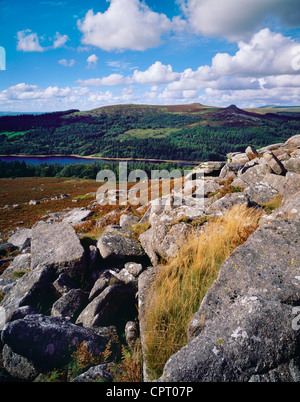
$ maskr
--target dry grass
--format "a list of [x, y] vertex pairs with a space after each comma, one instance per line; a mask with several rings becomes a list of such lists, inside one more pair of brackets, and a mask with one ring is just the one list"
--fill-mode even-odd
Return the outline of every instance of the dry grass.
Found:
[[[8, 237], [12, 231], [19, 227], [32, 227], [36, 222], [49, 214], [49, 212], [60, 212], [67, 208], [85, 207], [94, 201], [91, 197], [79, 197], [86, 194], [97, 191], [99, 184], [94, 180], [51, 178], [17, 178], [15, 179], [0, 179], [0, 232], [3, 238]], [[62, 194], [67, 194], [68, 198], [60, 198], [53, 200], [49, 199]], [[37, 205], [28, 205], [28, 202], [33, 199], [41, 203]], [[2, 209], [6, 205], [19, 205], [16, 207]], [[76, 204], [72, 201], [78, 196]]]
[[261, 204], [262, 208], [263, 207], [267, 214], [269, 214], [273, 212], [276, 209], [283, 205], [283, 198], [281, 194], [276, 195], [271, 201], [264, 203]]
[[198, 310], [202, 300], [207, 291], [217, 277], [220, 266], [235, 248], [244, 242], [257, 228], [261, 213], [253, 209], [248, 209], [244, 206], [236, 206], [221, 217], [208, 223], [202, 233], [197, 236], [191, 236], [187, 242], [182, 246], [177, 256], [158, 274], [154, 286], [154, 297], [146, 315], [146, 362], [153, 379], [161, 375], [164, 366], [169, 357], [175, 353], [187, 343], [187, 327], [194, 314]]

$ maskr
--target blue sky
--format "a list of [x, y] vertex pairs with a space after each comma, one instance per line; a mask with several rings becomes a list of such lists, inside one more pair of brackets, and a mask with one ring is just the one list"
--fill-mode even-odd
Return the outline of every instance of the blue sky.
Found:
[[241, 107], [257, 107], [269, 104], [286, 105], [300, 105], [300, 0], [76, 0], [0, 0], [0, 46], [6, 50], [6, 70], [0, 69], [0, 110], [25, 112], [65, 110], [73, 108], [87, 110], [106, 105], [125, 103], [158, 104], [177, 104], [198, 102], [206, 105], [227, 106], [233, 103]]

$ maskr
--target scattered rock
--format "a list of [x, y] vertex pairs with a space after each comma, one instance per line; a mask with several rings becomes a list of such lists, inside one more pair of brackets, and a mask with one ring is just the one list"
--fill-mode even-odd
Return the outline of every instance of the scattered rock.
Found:
[[85, 271], [85, 255], [84, 250], [74, 230], [70, 224], [63, 222], [58, 222], [50, 223], [40, 222], [32, 228], [32, 237], [31, 252], [32, 256], [31, 261], [31, 267], [32, 269], [39, 265], [50, 267], [58, 274], [64, 272], [71, 276], [75, 276]]
[[275, 174], [280, 175], [285, 175], [287, 171], [283, 164], [281, 162], [271, 151], [266, 151], [263, 156], [268, 165], [272, 170]]
[[73, 226], [81, 224], [83, 222], [89, 217], [93, 214], [93, 211], [83, 208], [76, 208], [74, 209], [73, 209], [64, 216], [63, 221], [64, 222], [71, 224]]
[[51, 311], [51, 316], [58, 317], [63, 317], [70, 320], [70, 321], [75, 322], [80, 312], [84, 309], [88, 302], [88, 293], [80, 289], [72, 289], [56, 301], [53, 305]]
[[11, 243], [21, 251], [29, 247], [30, 247], [32, 234], [32, 230], [30, 229], [19, 229], [8, 239], [8, 243]]
[[20, 273], [25, 273], [29, 271], [31, 267], [31, 256], [30, 252], [25, 254], [21, 254], [15, 257], [12, 262], [9, 266], [4, 272], [1, 276], [2, 277], [13, 277], [15, 274]]
[[91, 367], [85, 372], [73, 379], [72, 382], [89, 382], [87, 383], [100, 381], [107, 382], [113, 382], [113, 377], [110, 369], [112, 366], [112, 364], [102, 364], [100, 365]]
[[107, 232], [100, 236], [97, 242], [97, 246], [99, 250], [101, 257], [107, 260], [115, 260], [125, 262], [134, 261], [138, 262], [145, 259], [145, 253], [143, 249], [136, 241], [132, 239], [117, 233]]
[[[13, 353], [21, 356], [26, 359], [37, 372], [43, 372], [62, 367], [72, 352], [83, 342], [91, 353], [96, 354], [104, 350], [108, 342], [105, 337], [96, 334], [93, 330], [76, 325], [63, 318], [46, 316], [39, 314], [34, 315], [28, 315], [24, 318], [10, 322], [2, 332], [2, 340], [3, 344], [7, 345]], [[7, 353], [4, 357], [4, 366], [9, 372], [12, 358]], [[20, 378], [24, 378], [22, 367], [13, 366], [19, 372], [13, 374]]]

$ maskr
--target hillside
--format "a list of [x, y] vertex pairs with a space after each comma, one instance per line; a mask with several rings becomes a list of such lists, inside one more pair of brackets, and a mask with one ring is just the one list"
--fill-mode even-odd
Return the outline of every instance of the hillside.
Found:
[[248, 143], [258, 148], [273, 142], [282, 142], [298, 132], [300, 125], [300, 112], [296, 110], [270, 109], [265, 113], [255, 110], [241, 110], [234, 105], [224, 108], [211, 107], [199, 104], [162, 106], [148, 105], [125, 105], [107, 106], [83, 112], [75, 110], [37, 115], [25, 115], [0, 117], [0, 154], [50, 155], [55, 154], [86, 156], [90, 155], [114, 158], [129, 158], [196, 161], [213, 160], [223, 160], [228, 152], [241, 151]]
[[[228, 153], [226, 162], [212, 161], [202, 163], [163, 193], [152, 191], [155, 186], [159, 190], [158, 180], [148, 181], [138, 195], [135, 186], [128, 186], [127, 191], [113, 186], [107, 193], [96, 181], [56, 179], [1, 180], [2, 203], [0, 211], [5, 221], [0, 229], [6, 230], [5, 240], [0, 242], [0, 382], [98, 382], [98, 386], [121, 382], [147, 382], [172, 383], [163, 389], [173, 389], [172, 384], [191, 382], [196, 392], [196, 383], [211, 382], [299, 382], [300, 374], [299, 351], [299, 308], [300, 252], [299, 245], [300, 215], [300, 135], [295, 135], [283, 143], [270, 144], [257, 150], [249, 146], [239, 153]], [[4, 198], [13, 205], [4, 206]]]

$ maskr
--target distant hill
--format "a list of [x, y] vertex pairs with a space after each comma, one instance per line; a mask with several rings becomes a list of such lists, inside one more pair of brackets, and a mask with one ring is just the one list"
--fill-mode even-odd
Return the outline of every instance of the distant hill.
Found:
[[133, 104], [106, 106], [87, 111], [71, 110], [44, 114], [9, 116], [0, 117], [0, 154], [52, 155], [56, 154], [85, 156], [89, 155], [112, 158], [129, 158], [196, 161], [226, 159], [226, 153], [233, 150], [243, 151], [246, 145], [261, 147], [270, 143], [282, 142], [298, 132], [300, 128], [300, 109], [294, 108], [271, 108], [241, 109], [234, 105], [221, 108], [194, 103], [187, 105], [141, 105]]

